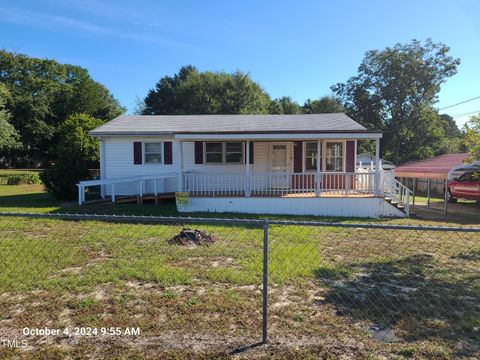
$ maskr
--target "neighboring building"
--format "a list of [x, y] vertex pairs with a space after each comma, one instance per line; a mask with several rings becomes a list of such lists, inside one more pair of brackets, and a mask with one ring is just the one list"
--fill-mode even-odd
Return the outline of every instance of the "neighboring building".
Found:
[[464, 164], [469, 155], [465, 153], [459, 153], [455, 154], [448, 154], [439, 156], [424, 160], [408, 162], [400, 166], [395, 169], [395, 177], [404, 185], [412, 189], [413, 195], [412, 203], [415, 205], [415, 199], [417, 194], [421, 193], [427, 195], [427, 208], [430, 208], [430, 203], [431, 195], [434, 194], [444, 198], [444, 213], [447, 214], [447, 201], [449, 196], [448, 181], [460, 175], [468, 169], [472, 169], [475, 165], [468, 165]]
[[399, 166], [395, 170], [395, 177], [399, 179], [404, 184], [417, 193], [422, 193], [427, 194], [429, 191], [438, 195], [444, 196], [445, 188], [445, 180], [449, 179], [449, 173], [454, 169], [464, 166], [464, 162], [468, 157], [468, 153], [458, 153], [454, 154], [447, 154], [423, 160], [408, 162]]
[[[375, 169], [375, 155], [374, 155], [367, 153], [362, 153], [357, 155], [356, 160], [356, 164], [357, 168], [367, 169], [369, 168], [373, 170]], [[380, 165], [381, 163], [380, 169], [387, 170], [391, 170], [395, 169], [395, 165], [391, 162], [387, 160], [381, 159], [380, 160]]]
[[[378, 162], [380, 132], [368, 130], [343, 113], [303, 115], [202, 115], [180, 116], [121, 116], [90, 132], [92, 136], [99, 137], [101, 146], [100, 180], [79, 182], [79, 203], [85, 202], [85, 187], [102, 185], [102, 197], [116, 201], [129, 196], [156, 197], [160, 194], [182, 192], [185, 201], [178, 205], [178, 210], [185, 212], [199, 211], [244, 213], [374, 217], [383, 216], [404, 216], [408, 212], [407, 189], [399, 188], [392, 177], [384, 177], [381, 171], [356, 173], [357, 140], [376, 140]], [[394, 200], [395, 206], [385, 200], [385, 195]]]

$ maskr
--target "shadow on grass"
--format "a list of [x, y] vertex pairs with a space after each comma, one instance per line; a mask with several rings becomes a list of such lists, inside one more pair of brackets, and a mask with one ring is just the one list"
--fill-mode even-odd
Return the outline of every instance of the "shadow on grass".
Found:
[[0, 196], [0, 205], [6, 207], [28, 208], [39, 207], [45, 207], [60, 206], [60, 202], [47, 193], [30, 193], [26, 194], [22, 194], [8, 195]]
[[444, 215], [444, 202], [441, 203], [432, 203], [431, 207], [429, 210], [426, 204], [418, 204], [411, 207], [411, 212], [415, 213], [419, 219], [428, 220], [428, 221], [444, 223], [461, 224], [480, 224], [480, 203], [471, 202], [451, 203], [448, 204], [448, 214]]
[[324, 302], [332, 303], [337, 307], [339, 315], [349, 316], [355, 320], [368, 321], [380, 329], [393, 330], [400, 339], [410, 341], [435, 340], [452, 345], [462, 341], [467, 345], [457, 351], [467, 356], [480, 349], [480, 267], [480, 251], [462, 253], [450, 258], [441, 260], [430, 254], [419, 254], [400, 259], [351, 265], [340, 270], [322, 268], [317, 270], [316, 275], [319, 280], [331, 288]]

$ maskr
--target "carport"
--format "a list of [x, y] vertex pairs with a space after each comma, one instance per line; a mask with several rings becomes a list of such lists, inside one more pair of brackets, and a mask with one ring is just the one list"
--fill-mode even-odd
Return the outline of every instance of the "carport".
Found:
[[415, 198], [417, 190], [417, 186], [419, 182], [426, 182], [427, 202], [427, 208], [430, 209], [431, 191], [432, 185], [437, 186], [442, 186], [444, 195], [444, 206], [443, 210], [444, 214], [447, 214], [448, 200], [448, 177], [449, 173], [452, 169], [463, 165], [469, 154], [461, 153], [459, 154], [451, 154], [443, 155], [428, 159], [419, 161], [409, 162], [397, 167], [395, 170], [395, 177], [407, 186], [410, 185], [406, 183], [411, 181], [413, 194], [413, 205], [415, 205]]

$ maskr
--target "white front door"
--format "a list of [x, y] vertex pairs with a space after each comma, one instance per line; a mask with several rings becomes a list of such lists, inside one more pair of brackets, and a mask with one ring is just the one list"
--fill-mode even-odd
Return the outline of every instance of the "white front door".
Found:
[[271, 171], [274, 172], [286, 172], [287, 170], [287, 144], [272, 144], [271, 153]]
[[271, 183], [272, 187], [285, 187], [289, 185], [288, 172], [289, 161], [288, 152], [289, 147], [287, 143], [270, 143], [270, 171], [272, 175]]

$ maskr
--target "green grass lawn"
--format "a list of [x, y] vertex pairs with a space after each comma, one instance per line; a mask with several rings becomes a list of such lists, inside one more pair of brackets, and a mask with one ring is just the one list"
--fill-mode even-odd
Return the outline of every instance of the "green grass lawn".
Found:
[[[60, 357], [85, 357], [96, 351], [97, 357], [128, 356], [142, 358], [227, 357], [226, 351], [258, 341], [261, 327], [262, 229], [249, 226], [192, 224], [187, 226], [207, 230], [217, 241], [211, 246], [178, 246], [166, 242], [183, 228], [183, 224], [156, 225], [14, 217], [0, 217], [0, 334], [21, 334], [21, 328], [45, 326], [140, 327], [145, 337], [138, 341], [108, 339], [110, 346], [102, 348], [102, 338], [78, 341], [72, 348], [68, 341], [32, 339], [40, 358]], [[275, 354], [279, 358], [334, 357], [379, 357], [452, 358], [460, 356], [478, 356], [480, 319], [478, 300], [480, 296], [480, 235], [471, 233], [443, 233], [431, 231], [367, 230], [360, 228], [310, 227], [291, 225], [271, 225], [269, 233], [270, 328], [273, 347], [260, 351], [260, 355]], [[60, 202], [44, 192], [40, 185], [0, 186], [0, 211], [45, 213], [58, 212], [80, 212], [106, 214], [179, 215], [172, 203], [157, 205], [110, 204], [78, 206], [73, 202]], [[473, 206], [473, 215], [435, 220], [413, 219], [367, 220], [371, 222], [454, 225], [479, 223]], [[395, 342], [384, 342], [372, 328], [395, 333]], [[191, 216], [240, 217], [240, 214], [185, 214]], [[2, 348], [0, 356], [19, 356], [19, 350]], [[328, 218], [319, 220], [353, 222], [357, 219]], [[319, 219], [312, 217], [276, 217], [278, 219]], [[268, 216], [247, 216], [251, 218], [263, 218]]]
[[[169, 345], [164, 341], [174, 342], [189, 358], [194, 351], [184, 337], [208, 343], [213, 357], [224, 356], [225, 350], [255, 342], [261, 330], [262, 229], [248, 226], [194, 224], [188, 226], [204, 229], [217, 240], [210, 246], [180, 246], [166, 242], [182, 229], [183, 225], [122, 224], [109, 222], [0, 217], [0, 332], [18, 334], [24, 326], [41, 326], [47, 322], [54, 327], [76, 326], [97, 327], [140, 327], [145, 337], [142, 343], [128, 342], [117, 344], [125, 354], [153, 358], [159, 354], [168, 354]], [[288, 345], [297, 357], [318, 356], [321, 343], [323, 354], [335, 357], [354, 351], [367, 357], [393, 357], [412, 351], [419, 357], [450, 358], [461, 355], [477, 356], [475, 348], [479, 343], [480, 312], [477, 307], [480, 296], [480, 234], [424, 231], [370, 230], [351, 228], [288, 226], [272, 225], [269, 234], [270, 323], [272, 341]], [[72, 348], [64, 341], [43, 344], [39, 339], [31, 339], [45, 357], [85, 357], [101, 339], [93, 338]], [[397, 340], [392, 343], [375, 339], [371, 326], [394, 332]], [[99, 356], [112, 356], [111, 348], [103, 348]], [[0, 349], [0, 355], [13, 355], [14, 351]], [[457, 345], [460, 340], [468, 345], [460, 350]], [[157, 349], [155, 353], [148, 354], [148, 349]]]
[[14, 175], [18, 175], [27, 173], [31, 172], [40, 173], [41, 171], [42, 170], [32, 169], [0, 169], [0, 177], [5, 176]]
[[457, 213], [453, 212], [446, 217], [439, 214], [425, 212], [420, 210], [422, 218], [398, 219], [375, 219], [323, 218], [311, 216], [256, 215], [228, 213], [227, 214], [215, 213], [178, 213], [175, 205], [172, 201], [163, 203], [157, 206], [147, 203], [143, 205], [131, 204], [92, 204], [79, 207], [75, 201], [60, 201], [44, 191], [43, 186], [39, 184], [33, 185], [0, 185], [0, 212], [21, 212], [44, 213], [60, 212], [65, 213], [86, 213], [109, 214], [140, 215], [169, 216], [221, 217], [228, 218], [232, 217], [262, 219], [266, 218], [275, 219], [300, 220], [337, 221], [346, 222], [380, 222], [396, 224], [429, 225], [480, 225], [480, 207], [472, 202], [462, 201], [458, 204], [451, 205], [455, 207], [462, 207], [461, 211]]

